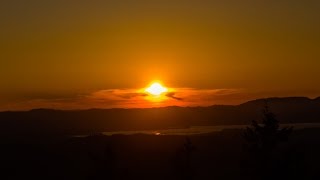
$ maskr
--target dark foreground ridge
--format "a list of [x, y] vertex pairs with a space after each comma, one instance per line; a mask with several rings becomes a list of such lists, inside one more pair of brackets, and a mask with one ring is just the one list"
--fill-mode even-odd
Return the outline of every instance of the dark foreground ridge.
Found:
[[19, 134], [55, 134], [68, 135], [97, 133], [106, 131], [129, 130], [142, 130], [159, 129], [183, 127], [195, 126], [222, 125], [247, 125], [253, 120], [260, 119], [262, 110], [265, 105], [266, 99], [271, 110], [281, 121], [281, 123], [320, 123], [320, 98], [312, 99], [304, 97], [289, 97], [287, 98], [277, 98], [259, 99], [235, 106], [229, 105], [217, 105], [206, 107], [173, 107], [140, 109], [97, 109], [68, 111], [62, 110], [39, 109], [23, 112], [0, 112], [0, 132], [2, 135]]
[[80, 180], [115, 179], [123, 180], [127, 179], [182, 180], [199, 180], [216, 179], [223, 180], [228, 179], [265, 180], [273, 179], [277, 180], [290, 179], [319, 179], [320, 146], [319, 141], [320, 133], [319, 129], [296, 130], [290, 137], [288, 142], [282, 143], [271, 156], [265, 168], [260, 171], [256, 167], [255, 159], [252, 153], [243, 148], [244, 141], [241, 130], [225, 131], [210, 134], [196, 135], [187, 137], [183, 136], [161, 136], [137, 134], [133, 135], [115, 135], [111, 136], [97, 135], [79, 138], [44, 139], [36, 143], [17, 143], [13, 142], [7, 143], [1, 142], [0, 156], [1, 162], [0, 179], [76, 179]]
[[[280, 127], [279, 123], [290, 122], [294, 123], [319, 122], [319, 101], [305, 98], [273, 98], [268, 100], [269, 106], [265, 106], [265, 100], [256, 100], [236, 106], [220, 106], [185, 108], [177, 107], [146, 109], [124, 109], [69, 111], [51, 110], [34, 110], [26, 112], [0, 112], [1, 119], [0, 158], [0, 179], [75, 179], [80, 180], [125, 179], [182, 180], [233, 179], [260, 180], [307, 179], [319, 179], [320, 145], [320, 132], [318, 127], [312, 127], [301, 129], [296, 129], [289, 127]], [[244, 124], [249, 126], [245, 129], [227, 129], [217, 132], [194, 135], [149, 135], [143, 134], [125, 135], [121, 134], [109, 136], [98, 133], [107, 130], [145, 129], [197, 125], [218, 125], [221, 124]], [[78, 133], [94, 133], [84, 137], [69, 136]]]

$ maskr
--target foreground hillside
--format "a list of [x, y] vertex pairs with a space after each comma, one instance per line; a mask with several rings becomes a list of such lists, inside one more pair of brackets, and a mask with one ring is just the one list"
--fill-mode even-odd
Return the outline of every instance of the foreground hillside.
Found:
[[[1, 162], [0, 179], [75, 179], [79, 180], [94, 179], [152, 179], [157, 180], [170, 179], [197, 179], [201, 180], [214, 179], [297, 179], [319, 179], [320, 145], [320, 133], [319, 129], [296, 130], [290, 137], [289, 141], [280, 145], [273, 153], [272, 158], [268, 161], [271, 168], [265, 170], [264, 174], [257, 173], [256, 167], [252, 162], [252, 156], [244, 147], [244, 141], [239, 130], [230, 130], [217, 133], [189, 136], [171, 136], [137, 135], [124, 135], [106, 136], [98, 135], [81, 138], [71, 138], [47, 139], [40, 136], [32, 138], [32, 142], [25, 141], [18, 143], [14, 142], [6, 143], [1, 142], [0, 156]], [[186, 149], [186, 145], [193, 148]], [[34, 142], [35, 138], [39, 141]]]

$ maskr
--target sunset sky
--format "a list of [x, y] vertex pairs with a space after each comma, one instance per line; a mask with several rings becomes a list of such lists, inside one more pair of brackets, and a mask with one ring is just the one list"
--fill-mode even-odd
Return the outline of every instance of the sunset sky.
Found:
[[[320, 96], [320, 0], [231, 0], [227, 1], [215, 0], [55, 0], [0, 0], [0, 110], [23, 110], [37, 108], [75, 109], [98, 108], [133, 108], [176, 105], [181, 106], [205, 106], [215, 104], [237, 104], [257, 98], [280, 96], [307, 96], [311, 98]], [[163, 95], [163, 100], [155, 102], [142, 90], [156, 80], [172, 90]]]

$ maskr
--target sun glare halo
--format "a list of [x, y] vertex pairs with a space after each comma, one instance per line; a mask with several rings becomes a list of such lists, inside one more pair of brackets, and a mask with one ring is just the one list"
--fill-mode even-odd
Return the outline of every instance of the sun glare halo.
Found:
[[145, 91], [152, 95], [156, 96], [160, 96], [162, 94], [169, 91], [168, 90], [168, 89], [162, 85], [158, 82], [153, 82], [155, 83], [152, 83], [149, 87], [145, 89]]

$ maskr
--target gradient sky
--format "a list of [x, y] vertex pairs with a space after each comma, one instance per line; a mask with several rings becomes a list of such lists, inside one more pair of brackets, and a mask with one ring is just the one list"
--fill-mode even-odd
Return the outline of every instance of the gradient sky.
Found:
[[[180, 95], [184, 101], [171, 98], [173, 102], [165, 105], [187, 105], [236, 104], [256, 98], [274, 96], [304, 96], [313, 97], [320, 96], [320, 80], [319, 76], [320, 62], [320, 0], [231, 0], [227, 1], [209, 0], [78, 0], [0, 0], [0, 110], [32, 109], [41, 107], [69, 109], [75, 108], [144, 107], [138, 99], [129, 97], [136, 89], [143, 88], [153, 80], [160, 80], [169, 87], [176, 88], [175, 96]], [[123, 93], [126, 98], [114, 100], [114, 97], [122, 97]]]

